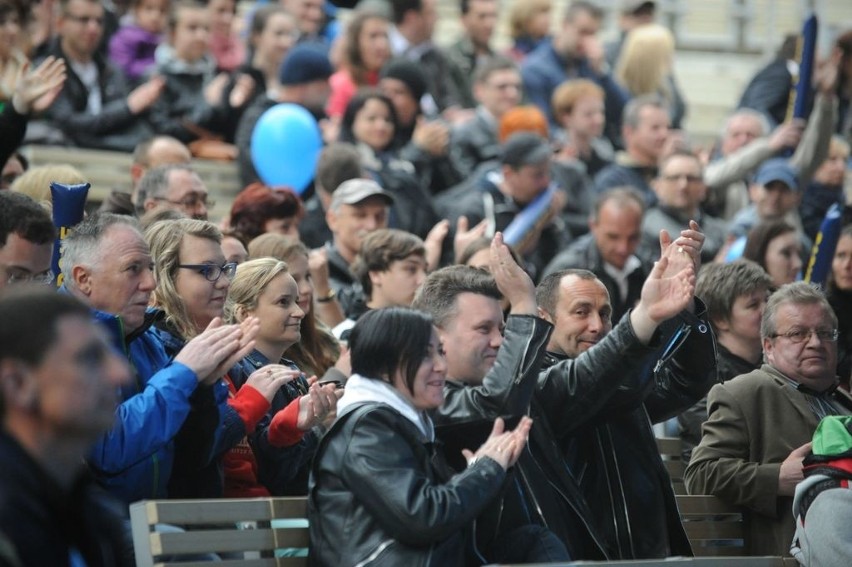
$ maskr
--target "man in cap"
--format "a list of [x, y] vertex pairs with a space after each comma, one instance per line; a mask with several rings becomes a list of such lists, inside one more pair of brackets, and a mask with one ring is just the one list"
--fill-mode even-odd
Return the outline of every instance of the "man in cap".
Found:
[[371, 232], [388, 226], [389, 209], [395, 199], [374, 181], [360, 178], [346, 181], [339, 185], [332, 195], [331, 203], [326, 212], [326, 221], [332, 233], [332, 240], [324, 245], [328, 259], [330, 284], [347, 316], [350, 316], [362, 308], [363, 296], [360, 286], [350, 268], [360, 250], [364, 237]]
[[758, 170], [754, 180], [749, 187], [749, 196], [752, 204], [742, 210], [732, 219], [729, 234], [737, 238], [746, 236], [750, 230], [760, 222], [785, 219], [799, 229], [800, 233], [804, 236], [797, 208], [801, 200], [800, 184], [797, 172], [786, 158], [773, 158], [765, 162]]
[[[491, 237], [498, 231], [505, 231], [520, 213], [540, 196], [547, 191], [551, 183], [550, 171], [552, 150], [547, 140], [535, 133], [519, 132], [511, 136], [502, 146], [499, 169], [482, 177], [475, 188], [459, 200], [448, 204], [442, 214], [451, 220], [451, 226], [456, 226], [459, 216], [465, 216], [470, 226], [474, 226], [483, 220], [487, 223], [486, 236]], [[556, 191], [547, 210], [538, 222], [531, 223], [518, 248], [530, 263], [540, 271], [558, 251], [568, 245], [568, 237], [563, 219], [559, 215], [564, 204], [564, 196], [561, 191]]]
[[238, 164], [241, 184], [245, 186], [260, 179], [251, 160], [251, 139], [254, 128], [263, 113], [274, 105], [281, 103], [291, 103], [304, 107], [319, 121], [325, 118], [324, 109], [329, 96], [330, 89], [328, 81], [333, 72], [327, 53], [321, 46], [310, 43], [300, 43], [291, 49], [284, 60], [279, 73], [279, 86], [276, 96], [265, 95], [258, 97], [245, 111], [238, 125], [235, 136], [235, 143], [240, 151]]

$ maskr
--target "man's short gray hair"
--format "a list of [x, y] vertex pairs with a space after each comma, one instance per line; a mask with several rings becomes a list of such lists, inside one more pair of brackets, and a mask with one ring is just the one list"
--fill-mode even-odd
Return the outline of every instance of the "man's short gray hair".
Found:
[[741, 108], [730, 114], [724, 123], [721, 132], [721, 136], [723, 139], [727, 137], [731, 122], [737, 118], [742, 117], [749, 117], [754, 119], [759, 123], [761, 130], [760, 138], [761, 137], [768, 135], [771, 130], [771, 125], [766, 115], [756, 110], [749, 108]]
[[119, 225], [130, 227], [142, 236], [138, 222], [132, 217], [110, 213], [99, 212], [90, 216], [77, 225], [62, 242], [62, 270], [67, 275], [64, 279], [65, 285], [70, 287], [74, 286], [73, 278], [67, 277], [74, 266], [98, 266], [101, 257], [100, 248], [105, 234], [109, 228]]
[[152, 168], [147, 171], [140, 180], [137, 190], [137, 201], [136, 206], [138, 211], [144, 209], [144, 203], [148, 198], [157, 199], [166, 197], [168, 191], [170, 174], [174, 171], [186, 171], [192, 173], [196, 173], [194, 169], [189, 165], [185, 164], [169, 164]]

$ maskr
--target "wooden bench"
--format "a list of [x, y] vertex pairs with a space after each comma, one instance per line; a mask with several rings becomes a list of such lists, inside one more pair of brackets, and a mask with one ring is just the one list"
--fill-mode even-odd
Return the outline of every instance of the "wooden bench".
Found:
[[[130, 169], [132, 158], [130, 153], [57, 146], [30, 145], [22, 148], [22, 153], [29, 161], [31, 166], [38, 166], [50, 164], [68, 164], [79, 170], [91, 185], [88, 200], [95, 208], [115, 189], [130, 191]], [[216, 204], [209, 213], [210, 219], [218, 219], [228, 214], [232, 201], [241, 189], [236, 162], [193, 159], [192, 165], [206, 185], [211, 199], [216, 200]]]
[[664, 438], [656, 438], [657, 446], [672, 483], [672, 486], [676, 495], [685, 495], [686, 491], [684, 481], [684, 476], [685, 466], [682, 459], [682, 443], [680, 438], [674, 437], [666, 437]]
[[[223, 560], [212, 564], [227, 567], [302, 567], [307, 565], [308, 530], [306, 516], [307, 499], [303, 497], [288, 498], [227, 499], [209, 500], [152, 500], [133, 503], [130, 508], [133, 539], [137, 567], [194, 567], [211, 564], [209, 559], [205, 560], [199, 557], [217, 553]], [[180, 528], [185, 531], [157, 531], [159, 523]], [[299, 553], [303, 556], [285, 556], [289, 554]]]
[[729, 504], [714, 496], [682, 495], [676, 497], [682, 523], [696, 556], [745, 556], [745, 532], [742, 512], [740, 508]]

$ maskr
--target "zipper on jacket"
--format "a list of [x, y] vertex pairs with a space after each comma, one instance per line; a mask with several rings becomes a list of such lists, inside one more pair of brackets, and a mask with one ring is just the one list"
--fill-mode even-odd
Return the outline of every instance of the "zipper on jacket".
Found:
[[362, 561], [354, 565], [353, 567], [363, 567], [374, 561], [387, 548], [394, 543], [394, 539], [390, 539], [384, 541], [366, 558]]

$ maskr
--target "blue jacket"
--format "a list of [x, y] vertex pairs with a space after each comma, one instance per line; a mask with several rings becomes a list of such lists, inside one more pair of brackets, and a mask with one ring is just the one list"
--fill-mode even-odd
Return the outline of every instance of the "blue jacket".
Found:
[[588, 79], [598, 84], [605, 91], [605, 111], [606, 123], [605, 134], [615, 145], [619, 146], [623, 107], [629, 99], [628, 93], [617, 84], [609, 74], [598, 75], [594, 72], [585, 58], [572, 61], [567, 61], [553, 49], [552, 43], [548, 41], [540, 45], [526, 57], [521, 66], [521, 70], [526, 98], [540, 108], [548, 117], [551, 124], [556, 126], [552, 112], [551, 99], [553, 92], [560, 84], [569, 79]]
[[92, 449], [88, 463], [99, 482], [118, 498], [128, 503], [148, 498], [165, 498], [174, 458], [174, 438], [186, 419], [190, 409], [190, 397], [196, 391], [197, 381], [195, 373], [187, 366], [169, 359], [162, 345], [150, 327], [155, 315], [150, 312], [143, 327], [126, 337], [121, 319], [116, 316], [92, 309], [93, 318], [108, 330], [113, 345], [126, 355], [134, 371], [135, 381], [119, 390], [121, 402], [116, 411], [116, 420], [112, 428], [103, 435]]
[[[222, 498], [224, 481], [221, 459], [223, 453], [237, 444], [245, 435], [245, 426], [237, 413], [228, 403], [228, 387], [221, 378], [212, 385], [199, 385], [189, 400], [192, 408], [174, 440], [175, 456], [172, 472], [168, 485], [168, 498]], [[174, 358], [187, 343], [166, 320], [158, 319], [150, 329], [161, 343], [170, 359]]]

